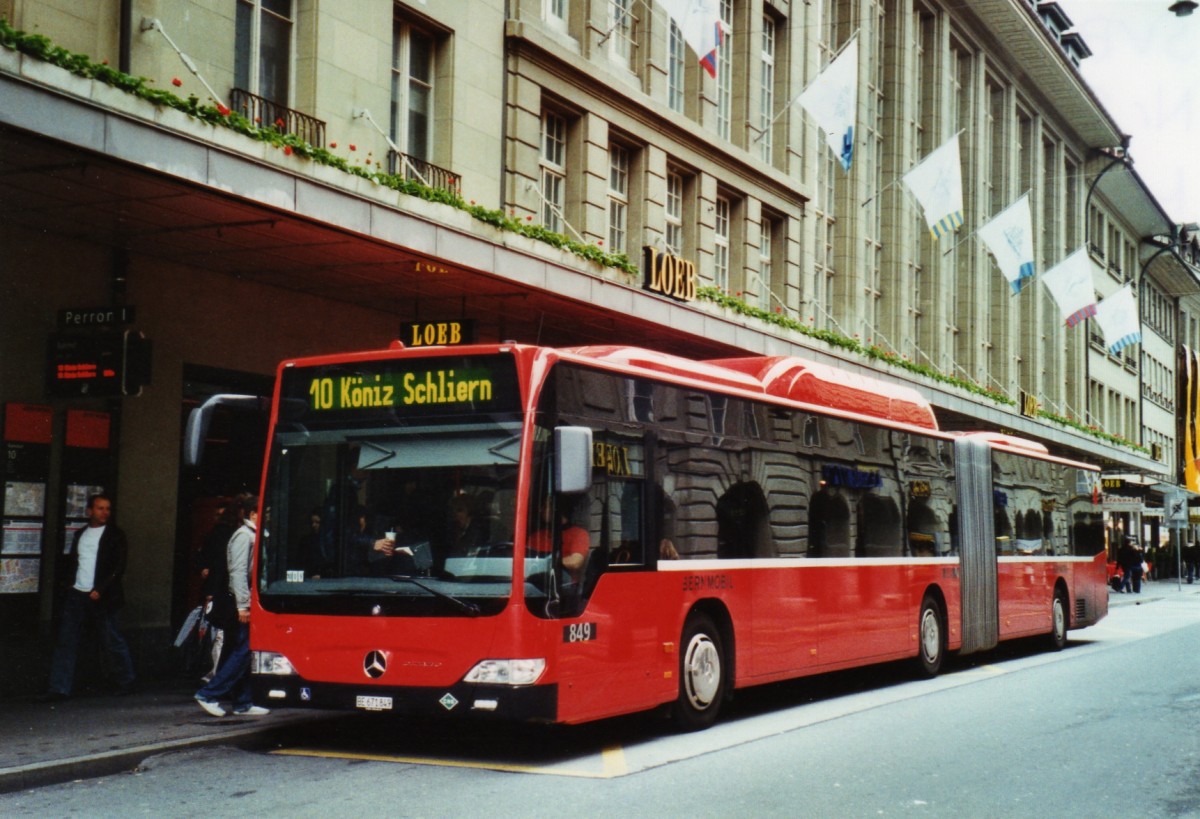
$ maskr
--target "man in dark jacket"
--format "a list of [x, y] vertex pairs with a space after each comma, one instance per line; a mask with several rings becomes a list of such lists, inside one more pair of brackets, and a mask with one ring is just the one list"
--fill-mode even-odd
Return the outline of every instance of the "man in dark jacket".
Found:
[[105, 650], [110, 658], [117, 694], [127, 694], [133, 690], [134, 670], [128, 646], [116, 624], [116, 614], [124, 601], [122, 577], [126, 567], [128, 546], [124, 532], [111, 522], [112, 502], [106, 494], [89, 496], [87, 505], [88, 525], [76, 532], [69, 553], [65, 555], [64, 578], [68, 584], [57, 645], [53, 657], [48, 691], [44, 698], [49, 701], [65, 699], [71, 694], [80, 639], [86, 622], [94, 622]]
[[1139, 547], [1136, 536], [1127, 535], [1118, 554], [1118, 562], [1122, 569], [1124, 578], [1121, 591], [1128, 592], [1141, 593], [1144, 554]]

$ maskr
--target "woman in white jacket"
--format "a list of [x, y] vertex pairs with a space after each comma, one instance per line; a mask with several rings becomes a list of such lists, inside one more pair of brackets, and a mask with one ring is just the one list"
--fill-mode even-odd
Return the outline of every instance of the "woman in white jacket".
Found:
[[230, 593], [233, 597], [237, 607], [237, 624], [225, 634], [226, 652], [223, 661], [212, 679], [195, 694], [195, 699], [206, 712], [217, 717], [227, 714], [219, 702], [227, 696], [231, 701], [234, 714], [259, 716], [269, 713], [269, 709], [254, 705], [251, 700], [250, 681], [250, 654], [249, 645], [251, 558], [253, 545], [257, 535], [258, 511], [258, 497], [250, 496], [242, 500], [243, 525], [230, 538], [226, 551]]

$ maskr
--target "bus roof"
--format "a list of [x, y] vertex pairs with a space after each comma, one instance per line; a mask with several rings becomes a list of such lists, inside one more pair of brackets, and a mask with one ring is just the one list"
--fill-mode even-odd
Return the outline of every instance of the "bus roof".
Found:
[[894, 384], [797, 357], [787, 356], [773, 356], [715, 360], [710, 363], [753, 374], [767, 394], [934, 430], [939, 428], [931, 405], [919, 392], [906, 386]]
[[930, 403], [915, 389], [879, 380], [798, 357], [784, 356], [763, 356], [699, 361], [634, 347], [604, 345], [573, 348], [568, 351], [579, 356], [685, 378], [699, 379], [721, 385], [932, 430], [939, 429]]

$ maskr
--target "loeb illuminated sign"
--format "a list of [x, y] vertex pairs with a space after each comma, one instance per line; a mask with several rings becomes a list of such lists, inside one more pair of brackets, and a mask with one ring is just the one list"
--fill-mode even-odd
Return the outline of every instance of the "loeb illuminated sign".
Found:
[[692, 301], [696, 298], [698, 284], [695, 263], [664, 253], [651, 246], [644, 246], [644, 289], [684, 302]]

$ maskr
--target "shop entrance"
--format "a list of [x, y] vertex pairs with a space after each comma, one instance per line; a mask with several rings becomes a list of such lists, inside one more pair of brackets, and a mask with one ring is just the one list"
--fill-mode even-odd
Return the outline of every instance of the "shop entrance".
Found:
[[[257, 493], [261, 476], [268, 423], [268, 413], [222, 406], [215, 414], [208, 431], [202, 460], [196, 467], [180, 463], [172, 599], [172, 627], [177, 628], [200, 599], [200, 580], [197, 569], [197, 557], [205, 536], [215, 521], [217, 512], [224, 500], [244, 491]], [[182, 433], [192, 410], [214, 395], [221, 394], [253, 395], [264, 397], [264, 408], [272, 395], [273, 379], [259, 375], [185, 364], [180, 427]]]

